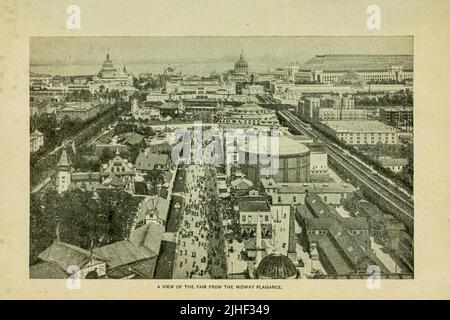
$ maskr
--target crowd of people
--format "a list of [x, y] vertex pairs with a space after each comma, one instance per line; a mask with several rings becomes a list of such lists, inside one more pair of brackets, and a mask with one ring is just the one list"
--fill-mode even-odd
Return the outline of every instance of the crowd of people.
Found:
[[202, 199], [201, 195], [205, 192], [204, 167], [196, 165], [187, 166], [185, 180], [186, 192], [183, 193], [184, 201], [184, 205], [182, 209], [182, 219], [180, 227], [177, 234], [177, 253], [174, 272], [174, 278], [209, 278], [208, 267], [208, 239], [210, 232], [206, 217], [205, 205]]
[[185, 192], [182, 192], [183, 202], [181, 223], [177, 233], [177, 253], [174, 268], [174, 278], [226, 278], [226, 256], [224, 250], [224, 242], [222, 220], [221, 214], [225, 204], [217, 199], [215, 185], [214, 170], [206, 166], [194, 164], [187, 166], [184, 182], [185, 186]]

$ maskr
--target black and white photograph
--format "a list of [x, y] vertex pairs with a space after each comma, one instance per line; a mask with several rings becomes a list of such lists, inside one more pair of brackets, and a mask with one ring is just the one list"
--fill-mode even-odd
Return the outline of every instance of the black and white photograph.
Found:
[[256, 282], [267, 279], [330, 280], [366, 279], [370, 276], [388, 280], [414, 279], [414, 70], [414, 36], [273, 36], [269, 37], [145, 36], [34, 36], [29, 39], [29, 137], [30, 141], [29, 279], [189, 279], [196, 280], [215, 279], [252, 280]]

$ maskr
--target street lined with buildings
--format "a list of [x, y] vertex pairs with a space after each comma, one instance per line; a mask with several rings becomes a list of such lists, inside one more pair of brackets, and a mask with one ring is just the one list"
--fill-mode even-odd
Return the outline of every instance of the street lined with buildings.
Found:
[[[232, 51], [235, 62], [228, 65], [227, 70], [211, 71], [207, 76], [188, 72], [169, 64], [157, 73], [133, 73], [120, 47], [104, 50], [96, 73], [69, 75], [30, 72], [30, 143], [32, 179], [30, 278], [66, 278], [70, 276], [67, 266], [78, 265], [84, 278], [145, 279], [159, 278], [188, 279], [361, 279], [375, 266], [383, 278], [410, 279], [414, 274], [413, 129], [413, 54], [360, 54], [312, 54], [311, 58], [300, 63], [287, 62], [262, 70], [254, 68], [255, 53]], [[120, 57], [120, 68], [112, 61], [115, 56]], [[329, 50], [328, 43], [322, 38], [324, 49]]]

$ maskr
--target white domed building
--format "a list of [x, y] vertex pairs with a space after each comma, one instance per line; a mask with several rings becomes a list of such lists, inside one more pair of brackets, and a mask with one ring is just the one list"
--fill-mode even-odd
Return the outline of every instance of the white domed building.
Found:
[[248, 62], [244, 59], [244, 55], [242, 52], [239, 59], [235, 62], [234, 66], [235, 67], [226, 74], [227, 80], [233, 81], [237, 83], [248, 82], [253, 82], [255, 79], [256, 75], [253, 73], [249, 71], [249, 66]]
[[244, 59], [243, 54], [242, 52], [239, 59], [235, 64], [234, 69], [234, 73], [237, 74], [248, 74], [249, 65], [248, 64], [246, 60]]
[[96, 90], [104, 89], [115, 90], [123, 91], [124, 90], [129, 91], [133, 91], [137, 90], [133, 88], [133, 78], [132, 74], [128, 72], [125, 65], [122, 70], [118, 70], [114, 65], [110, 57], [109, 50], [102, 65], [101, 69], [97, 75], [93, 77], [93, 81], [95, 85]]

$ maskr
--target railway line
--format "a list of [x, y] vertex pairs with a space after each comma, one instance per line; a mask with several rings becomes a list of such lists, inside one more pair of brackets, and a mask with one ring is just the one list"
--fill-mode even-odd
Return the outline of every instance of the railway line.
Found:
[[408, 226], [410, 230], [413, 229], [414, 211], [413, 197], [407, 192], [399, 188], [387, 178], [381, 175], [370, 166], [359, 159], [346, 150], [336, 144], [321, 133], [315, 130], [290, 113], [285, 111], [280, 111], [279, 115], [288, 125], [292, 129], [303, 134], [322, 141], [325, 145], [328, 156], [338, 165], [350, 174], [355, 179], [366, 188], [373, 192], [379, 199], [383, 200], [392, 213], [399, 218]]

